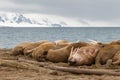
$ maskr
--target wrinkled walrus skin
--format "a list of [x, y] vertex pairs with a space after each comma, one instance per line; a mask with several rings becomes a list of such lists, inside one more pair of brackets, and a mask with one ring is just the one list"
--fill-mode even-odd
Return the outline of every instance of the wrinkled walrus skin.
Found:
[[120, 64], [120, 45], [113, 45], [109, 44], [109, 45], [104, 46], [99, 52], [96, 57], [95, 61], [97, 61], [95, 63], [96, 67], [100, 67], [104, 64], [108, 64], [107, 63], [110, 59], [112, 62], [110, 63], [116, 65]]
[[[41, 40], [43, 41], [35, 42], [25, 47], [24, 51], [24, 55], [27, 55], [32, 56], [32, 53], [34, 49], [35, 48], [41, 45], [41, 44], [49, 42], [50, 41], [45, 40]], [[55, 43], [57, 47], [55, 48], [61, 48], [66, 46], [70, 44], [70, 42], [65, 40], [58, 40], [54, 43], [53, 41], [54, 45]]]
[[[33, 58], [39, 61], [44, 61], [49, 60], [53, 62], [66, 62], [68, 57], [70, 53], [70, 51], [72, 47], [77, 48], [75, 47], [80, 47], [88, 45], [88, 44], [83, 42], [71, 43], [64, 46], [62, 44], [62, 46], [57, 44], [56, 46], [56, 43], [52, 42], [47, 42], [49, 43], [45, 43], [39, 46], [33, 50], [32, 55]], [[69, 46], [71, 47], [68, 49], [64, 47], [66, 47]], [[61, 58], [62, 55], [63, 57], [65, 54], [65, 57]], [[61, 55], [61, 56], [57, 56], [60, 55]], [[64, 53], [61, 53], [62, 52]]]
[[15, 55], [24, 54], [24, 50], [26, 46], [28, 46], [32, 44], [31, 42], [25, 42], [21, 43], [13, 48], [12, 50], [12, 54]]
[[70, 42], [68, 41], [62, 40], [58, 40], [55, 42], [49, 42], [49, 41], [44, 43], [37, 47], [31, 50], [28, 51], [32, 54], [32, 56], [33, 58], [39, 61], [45, 61], [47, 53], [48, 53], [49, 49], [59, 49], [64, 47], [70, 44]]
[[95, 45], [89, 45], [79, 48], [74, 49], [74, 51], [72, 48], [70, 55], [68, 59], [68, 63], [71, 65], [81, 66], [82, 65], [92, 65], [95, 61], [96, 54], [97, 54], [101, 47], [101, 45], [97, 44], [93, 44]]
[[31, 56], [32, 54], [32, 50], [37, 47], [44, 43], [49, 42], [46, 40], [41, 40], [43, 41], [35, 42], [25, 47], [24, 52], [23, 50], [24, 54], [24, 55], [28, 55]]
[[46, 59], [52, 62], [67, 62], [67, 60], [69, 56], [71, 50], [71, 46], [67, 46], [59, 49], [50, 49], [47, 54]]
[[46, 59], [52, 62], [67, 62], [68, 60], [69, 54], [70, 56], [71, 49], [72, 47], [75, 48], [79, 47], [80, 48], [89, 44], [82, 42], [75, 42], [77, 43], [72, 43], [62, 48], [56, 49], [50, 49], [47, 54]]
[[37, 60], [40, 61], [44, 61], [47, 53], [48, 53], [48, 50], [53, 49], [57, 48], [56, 47], [55, 43], [51, 42], [48, 42], [44, 43], [34, 49], [32, 53], [32, 57]]
[[117, 40], [110, 42], [110, 44], [115, 45], [120, 45], [120, 40]]

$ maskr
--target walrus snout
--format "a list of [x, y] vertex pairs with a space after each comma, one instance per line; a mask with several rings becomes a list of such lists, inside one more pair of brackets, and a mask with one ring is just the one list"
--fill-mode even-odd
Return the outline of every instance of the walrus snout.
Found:
[[75, 65], [76, 63], [76, 61], [69, 61], [68, 63], [71, 65]]
[[76, 60], [72, 58], [68, 60], [68, 64], [71, 65], [75, 65], [76, 64]]

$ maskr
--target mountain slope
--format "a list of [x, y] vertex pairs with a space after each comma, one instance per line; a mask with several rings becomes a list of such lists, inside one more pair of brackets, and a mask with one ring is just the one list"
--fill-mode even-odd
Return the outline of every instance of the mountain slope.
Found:
[[65, 18], [63, 17], [50, 15], [40, 14], [26, 14], [14, 13], [10, 13], [0, 12], [0, 26], [4, 26], [17, 27], [63, 27], [78, 26], [83, 26], [87, 24], [78, 21], [74, 19]]

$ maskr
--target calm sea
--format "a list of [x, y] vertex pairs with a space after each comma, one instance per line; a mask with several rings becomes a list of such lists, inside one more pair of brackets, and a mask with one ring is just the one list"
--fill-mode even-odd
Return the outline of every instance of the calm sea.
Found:
[[108, 42], [113, 40], [117, 40], [120, 39], [120, 29], [119, 27], [115, 27], [105, 28], [104, 27], [98, 28], [93, 27], [89, 28], [90, 27], [80, 28], [81, 27], [77, 28], [78, 27], [74, 28], [64, 28], [66, 27], [58, 28], [15, 28], [5, 27], [1, 27], [0, 30], [0, 48], [11, 48], [20, 43], [26, 41], [31, 41], [33, 42], [43, 40], [48, 40], [52, 41], [56, 40], [63, 39], [71, 41], [83, 41], [87, 42], [89, 38], [90, 39], [91, 39], [103, 42]]

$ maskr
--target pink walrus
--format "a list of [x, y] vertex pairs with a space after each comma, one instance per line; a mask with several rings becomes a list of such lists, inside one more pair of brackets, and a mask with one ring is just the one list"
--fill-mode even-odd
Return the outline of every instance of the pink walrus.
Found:
[[93, 43], [95, 44], [91, 44], [87, 46], [79, 48], [75, 48], [74, 51], [72, 47], [70, 55], [68, 59], [68, 63], [71, 65], [78, 65], [76, 66], [85, 65], [90, 65], [94, 63], [95, 62], [95, 58], [99, 50], [102, 46], [102, 45], [98, 43]]

